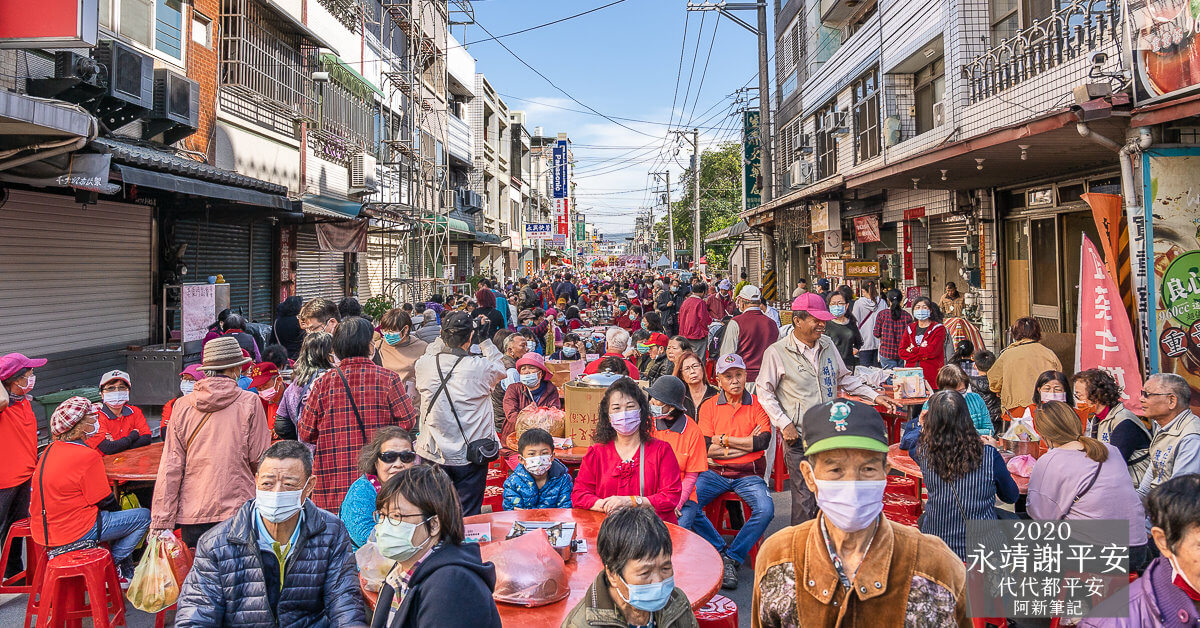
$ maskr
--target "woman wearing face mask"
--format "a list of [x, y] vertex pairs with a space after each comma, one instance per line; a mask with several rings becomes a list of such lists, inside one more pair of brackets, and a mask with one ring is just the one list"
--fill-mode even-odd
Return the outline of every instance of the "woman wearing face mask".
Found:
[[[551, 380], [553, 374], [546, 368], [543, 357], [536, 353], [527, 353], [515, 363], [520, 380], [505, 390], [503, 401], [505, 421], [500, 434], [500, 441], [503, 448], [516, 427], [516, 420], [521, 411], [530, 406], [559, 409], [563, 408], [559, 391]], [[505, 451], [504, 455], [512, 455], [512, 451]]]
[[1090, 369], [1075, 374], [1072, 379], [1077, 414], [1083, 423], [1083, 434], [1114, 446], [1128, 466], [1129, 473], [1135, 486], [1139, 484], [1144, 471], [1149, 465], [1148, 449], [1150, 442], [1150, 435], [1142, 421], [1125, 407], [1121, 399], [1121, 388], [1111, 374], [1101, 369]]
[[945, 362], [945, 345], [946, 329], [941, 323], [941, 313], [937, 306], [927, 297], [919, 297], [913, 304], [913, 316], [917, 321], [908, 326], [900, 343], [899, 355], [907, 367], [921, 367], [931, 390], [936, 390], [937, 373]]
[[107, 455], [147, 445], [151, 442], [151, 431], [141, 409], [128, 404], [130, 389], [130, 376], [123, 371], [115, 370], [103, 374], [100, 383], [101, 398], [98, 433], [89, 437], [87, 441], [87, 445]]
[[568, 361], [585, 359], [585, 345], [581, 338], [576, 334], [572, 333], [568, 333], [563, 336], [562, 345], [560, 349], [551, 355], [548, 359], [560, 361]]
[[583, 323], [580, 317], [580, 309], [576, 306], [573, 305], [566, 308], [565, 314], [567, 329], [573, 331], [583, 327]]
[[604, 567], [581, 600], [560, 625], [564, 628], [587, 628], [598, 625], [613, 626], [652, 626], [656, 628], [695, 628], [698, 624], [686, 594], [674, 585], [671, 535], [666, 525], [645, 509], [629, 509], [609, 515], [601, 525], [596, 544], [597, 550]]
[[653, 437], [668, 442], [675, 454], [678, 465], [682, 473], [680, 498], [675, 515], [680, 516], [685, 505], [691, 500], [695, 509], [694, 488], [700, 473], [708, 470], [708, 456], [704, 438], [696, 421], [690, 420], [685, 412], [686, 385], [679, 378], [665, 374], [650, 385], [649, 392], [650, 411], [654, 421]]
[[[0, 534], [6, 539], [11, 523], [28, 517], [30, 481], [35, 465], [38, 442], [38, 422], [33, 412], [31, 402], [36, 380], [34, 369], [46, 365], [46, 359], [32, 359], [18, 353], [11, 353], [0, 357], [0, 381], [4, 394], [0, 396]], [[20, 552], [11, 552], [8, 566], [0, 565], [0, 569], [5, 569], [5, 576], [22, 571]]]
[[930, 398], [927, 412], [923, 416], [916, 446], [910, 453], [921, 469], [929, 498], [918, 525], [922, 532], [940, 537], [961, 558], [966, 558], [966, 520], [994, 520], [998, 516], [994, 505], [997, 497], [1007, 503], [1015, 503], [1020, 495], [1018, 488], [1008, 471], [1004, 460], [995, 448], [982, 442], [971, 420], [967, 403], [961, 394], [955, 391], [939, 391]]
[[291, 381], [282, 396], [274, 425], [274, 433], [276, 438], [288, 440], [296, 440], [296, 424], [299, 420], [304, 404], [312, 385], [320, 375], [333, 367], [332, 350], [332, 336], [324, 332], [313, 332], [306, 335], [301, 348], [300, 354], [294, 366]]
[[829, 337], [834, 343], [843, 361], [848, 369], [853, 370], [858, 364], [857, 351], [863, 343], [858, 324], [853, 315], [849, 313], [846, 299], [842, 291], [834, 291], [829, 293], [827, 301], [828, 309], [835, 318], [826, 322], [824, 335]]
[[421, 628], [435, 626], [468, 626], [472, 628], [501, 628], [501, 620], [492, 595], [496, 578], [494, 565], [482, 562], [479, 543], [465, 543], [463, 518], [457, 495], [448, 476], [437, 466], [421, 465], [398, 473], [382, 486], [377, 496], [375, 538], [382, 556], [398, 562], [385, 578], [371, 623], [372, 628]]
[[[694, 421], [698, 421], [698, 409], [703, 402], [709, 398], [717, 395], [719, 391], [706, 380], [703, 364], [697, 355], [689, 349], [682, 349], [675, 363], [675, 368], [672, 374], [683, 381], [689, 387], [683, 403], [685, 414]], [[678, 336], [669, 343], [668, 347], [676, 342]]]
[[180, 396], [167, 401], [162, 410], [162, 416], [159, 427], [160, 433], [165, 431], [170, 420], [175, 402], [181, 397], [192, 393], [195, 383], [205, 378], [204, 374], [199, 368], [199, 364], [192, 364], [187, 367], [179, 374], [180, 380], [179, 391], [180, 389]]
[[620, 299], [618, 303], [613, 324], [618, 326], [632, 333], [640, 328], [638, 321], [640, 313], [635, 314], [630, 305], [627, 299]]
[[122, 588], [127, 588], [133, 573], [132, 552], [145, 536], [150, 520], [150, 511], [145, 508], [122, 510], [112, 495], [101, 455], [86, 445], [85, 440], [100, 432], [98, 408], [84, 397], [71, 397], [57, 407], [50, 419], [50, 429], [53, 441], [41, 457], [34, 473], [30, 506], [30, 526], [35, 542], [51, 551], [51, 556], [68, 551], [75, 544], [88, 540], [108, 542], [119, 573]]
[[[410, 316], [398, 307], [389, 310], [380, 318], [379, 329], [373, 341], [374, 346], [382, 366], [396, 373], [406, 382], [413, 382], [415, 378], [414, 366], [417, 359], [425, 353], [428, 344], [412, 335], [413, 322]], [[413, 392], [410, 387], [409, 394]], [[414, 404], [419, 402], [414, 399]]]
[[355, 549], [366, 543], [375, 527], [374, 515], [377, 495], [382, 486], [399, 472], [420, 464], [421, 460], [414, 452], [412, 435], [407, 431], [395, 426], [387, 426], [376, 431], [370, 443], [363, 447], [358, 459], [358, 469], [362, 474], [350, 487], [340, 506], [339, 516], [345, 525]]
[[249, 373], [251, 380], [250, 388], [256, 390], [267, 414], [268, 429], [273, 431], [275, 422], [281, 402], [282, 394], [285, 389], [285, 383], [276, 365], [268, 361], [253, 365]]
[[646, 396], [634, 380], [624, 377], [611, 384], [600, 401], [598, 422], [594, 440], [583, 461], [573, 489], [572, 500], [574, 507], [610, 513], [625, 507], [652, 507], [665, 522], [676, 523], [675, 509], [681, 496], [681, 475], [677, 461], [670, 445], [651, 436], [653, 421]]
[[1043, 404], [1049, 401], [1056, 401], [1068, 403], [1070, 386], [1067, 376], [1062, 372], [1055, 370], [1051, 370], [1040, 373], [1035, 382], [1032, 403], [1023, 408], [1010, 411], [1010, 417], [1021, 417], [1027, 414], [1032, 417]]

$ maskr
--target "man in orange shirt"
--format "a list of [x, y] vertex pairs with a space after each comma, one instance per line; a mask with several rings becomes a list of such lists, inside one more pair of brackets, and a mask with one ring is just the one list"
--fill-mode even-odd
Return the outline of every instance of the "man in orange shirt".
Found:
[[128, 373], [118, 370], [112, 370], [102, 376], [99, 387], [103, 401], [98, 406], [100, 413], [98, 417], [100, 431], [88, 438], [86, 444], [106, 455], [148, 445], [151, 441], [151, 432], [146, 419], [140, 409], [128, 403], [131, 387], [131, 380]]
[[85, 439], [99, 433], [99, 407], [95, 407], [85, 398], [76, 396], [68, 399], [57, 407], [50, 420], [50, 429], [53, 441], [43, 454], [34, 472], [32, 484], [30, 525], [33, 539], [46, 548], [50, 557], [96, 542], [109, 542], [113, 559], [117, 566], [121, 588], [127, 588], [134, 569], [130, 555], [145, 536], [150, 522], [150, 511], [145, 508], [121, 510], [110, 489], [101, 455], [86, 445]]
[[[32, 359], [18, 353], [10, 353], [0, 358], [0, 382], [3, 386], [4, 395], [0, 395], [0, 538], [6, 538], [13, 522], [29, 517], [29, 504], [30, 480], [36, 463], [37, 447], [37, 420], [32, 410], [31, 401], [36, 379], [33, 369], [46, 365], [46, 359]], [[3, 566], [5, 577], [23, 571], [20, 546], [15, 544], [7, 565]]]
[[[707, 517], [694, 515], [689, 517], [692, 530], [710, 542], [721, 552], [724, 565], [722, 588], [735, 590], [738, 585], [737, 570], [766, 530], [774, 515], [774, 505], [763, 477], [766, 467], [764, 452], [770, 444], [771, 428], [768, 416], [755, 397], [745, 390], [746, 368], [743, 360], [738, 354], [727, 354], [718, 359], [715, 367], [720, 393], [702, 403], [698, 411], [700, 428], [708, 447], [708, 456], [715, 461], [714, 468], [700, 474], [696, 483], [697, 513], [723, 493], [734, 492], [751, 510], [751, 514], [730, 544], [726, 544]], [[680, 525], [686, 520], [681, 516]]]

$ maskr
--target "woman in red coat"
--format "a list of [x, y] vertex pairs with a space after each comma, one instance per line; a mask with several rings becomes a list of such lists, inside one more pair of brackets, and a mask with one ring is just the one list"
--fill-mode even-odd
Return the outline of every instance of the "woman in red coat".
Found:
[[502, 448], [506, 448], [509, 436], [515, 431], [517, 417], [523, 409], [531, 405], [546, 408], [562, 409], [562, 403], [559, 391], [551, 380], [552, 374], [545, 365], [544, 359], [539, 353], [527, 352], [515, 365], [521, 380], [509, 385], [503, 397], [503, 405], [505, 420], [500, 437]]
[[572, 491], [572, 503], [574, 507], [609, 513], [624, 507], [651, 507], [666, 522], [677, 523], [676, 508], [680, 500], [682, 475], [674, 452], [667, 442], [651, 437], [653, 422], [647, 398], [635, 381], [623, 376], [610, 386], [600, 402], [598, 422], [594, 440], [583, 461]]
[[917, 320], [908, 326], [900, 343], [899, 355], [907, 367], [919, 367], [923, 369], [924, 376], [932, 390], [937, 390], [937, 372], [944, 365], [946, 328], [941, 324], [941, 311], [928, 297], [919, 297], [913, 304], [913, 317]]

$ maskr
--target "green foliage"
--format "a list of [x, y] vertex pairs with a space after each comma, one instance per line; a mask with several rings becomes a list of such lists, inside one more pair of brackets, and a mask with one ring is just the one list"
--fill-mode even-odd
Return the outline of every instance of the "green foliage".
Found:
[[[708, 150], [702, 153], [700, 171], [700, 221], [701, 238], [736, 223], [741, 206], [742, 164], [742, 148], [739, 142], [725, 142], [714, 150]], [[671, 204], [670, 219], [674, 228], [676, 249], [691, 251], [693, 242], [693, 202], [695, 187], [693, 170], [688, 168], [681, 179], [686, 183], [682, 196]], [[733, 247], [733, 242], [720, 242], [706, 245], [702, 240], [702, 255], [706, 255], [708, 268], [725, 268], [728, 264], [728, 257]], [[665, 244], [667, 240], [667, 216], [654, 225], [656, 240]], [[691, 255], [677, 256], [677, 260], [690, 259]]]
[[366, 301], [362, 306], [363, 312], [369, 316], [375, 321], [380, 320], [385, 313], [395, 306], [388, 297], [382, 294], [377, 294]]

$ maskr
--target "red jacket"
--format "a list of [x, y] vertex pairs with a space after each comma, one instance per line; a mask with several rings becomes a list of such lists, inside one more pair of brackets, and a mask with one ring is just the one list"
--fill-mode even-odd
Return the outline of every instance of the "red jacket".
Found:
[[944, 346], [946, 331], [945, 327], [939, 323], [933, 323], [925, 332], [920, 343], [916, 343], [916, 331], [919, 323], [913, 322], [906, 330], [900, 344], [899, 357], [905, 361], [906, 366], [923, 368], [924, 375], [932, 390], [938, 390], [937, 382], [937, 373], [944, 364], [945, 356], [945, 350]]
[[599, 364], [604, 358], [611, 357], [618, 357], [625, 361], [629, 372], [629, 377], [636, 380], [640, 378], [640, 373], [633, 362], [621, 355], [612, 353], [606, 353], [598, 359], [586, 364], [584, 374], [594, 374], [598, 373]]
[[736, 309], [731, 299], [722, 298], [718, 292], [706, 297], [705, 301], [711, 317], [714, 320], [721, 321], [725, 316], [736, 314]]
[[572, 505], [576, 508], [590, 509], [599, 499], [614, 496], [639, 496], [639, 486], [644, 482], [643, 496], [647, 498], [659, 516], [668, 523], [677, 523], [675, 508], [681, 496], [681, 474], [676, 457], [670, 445], [664, 441], [651, 438], [645, 445], [644, 480], [639, 479], [640, 462], [637, 453], [631, 461], [622, 462], [613, 443], [591, 445], [582, 463], [572, 491]]
[[708, 334], [708, 326], [713, 320], [705, 301], [698, 297], [688, 297], [683, 300], [678, 314], [679, 334], [691, 340], [707, 338]]

